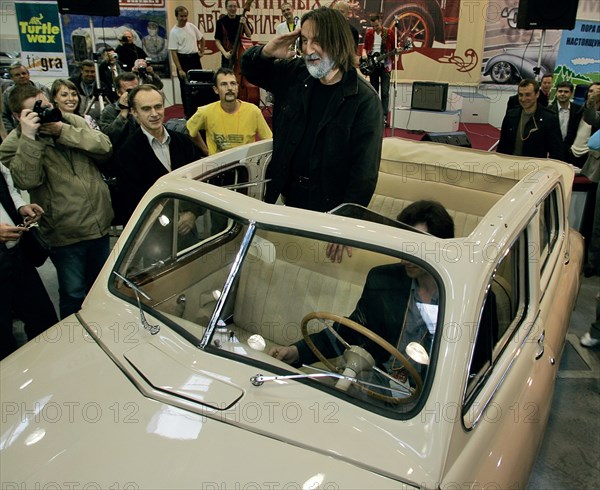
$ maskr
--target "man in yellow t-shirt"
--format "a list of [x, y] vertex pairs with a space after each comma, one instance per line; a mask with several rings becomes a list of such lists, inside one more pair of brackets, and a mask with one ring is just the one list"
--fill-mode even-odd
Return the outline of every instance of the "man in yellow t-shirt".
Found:
[[[197, 112], [187, 121], [186, 127], [195, 144], [206, 154], [210, 155], [239, 146], [256, 141], [256, 134], [262, 139], [272, 138], [272, 133], [261, 112], [256, 105], [237, 100], [238, 84], [232, 70], [228, 68], [221, 68], [215, 73], [214, 90], [219, 96], [219, 101], [198, 108]], [[206, 133], [206, 143], [198, 131], [203, 129]]]

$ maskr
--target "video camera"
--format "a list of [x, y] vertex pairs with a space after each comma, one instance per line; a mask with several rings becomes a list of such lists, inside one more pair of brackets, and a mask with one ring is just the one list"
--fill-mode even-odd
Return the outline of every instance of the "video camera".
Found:
[[57, 122], [61, 121], [62, 117], [61, 111], [57, 108], [46, 107], [44, 108], [41, 107], [42, 101], [37, 99], [32, 110], [32, 111], [38, 114], [41, 124], [53, 122]]

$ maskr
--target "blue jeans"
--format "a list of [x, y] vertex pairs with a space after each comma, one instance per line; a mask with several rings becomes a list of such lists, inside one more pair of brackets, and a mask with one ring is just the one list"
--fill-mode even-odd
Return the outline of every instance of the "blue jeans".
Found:
[[74, 244], [58, 247], [52, 247], [50, 251], [50, 257], [57, 271], [59, 287], [59, 306], [61, 319], [79, 310], [83, 301], [110, 253], [109, 238], [107, 234], [106, 236], [96, 239], [82, 241]]

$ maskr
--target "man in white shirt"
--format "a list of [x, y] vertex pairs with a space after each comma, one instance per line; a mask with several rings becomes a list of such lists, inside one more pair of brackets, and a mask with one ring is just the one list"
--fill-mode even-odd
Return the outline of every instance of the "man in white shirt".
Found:
[[20, 246], [20, 241], [25, 233], [29, 232], [26, 227], [20, 226], [27, 218], [29, 223], [36, 223], [45, 211], [37, 204], [26, 204], [14, 186], [9, 170], [0, 162], [0, 275], [1, 279], [0, 284], [0, 360], [18, 348], [12, 332], [13, 312], [24, 322], [27, 336], [29, 341], [58, 321], [54, 307], [35, 267], [29, 263]]
[[282, 16], [283, 14], [284, 21], [278, 25], [277, 24], [276, 31], [277, 35], [290, 33], [294, 31], [297, 27], [299, 22], [299, 18], [294, 16], [292, 5], [288, 3], [283, 3], [281, 6]]
[[179, 78], [182, 98], [184, 95], [184, 90], [187, 71], [194, 69], [202, 69], [201, 58], [204, 54], [205, 44], [203, 33], [193, 24], [187, 21], [188, 17], [188, 11], [186, 7], [182, 6], [178, 6], [175, 10], [175, 14], [177, 19], [177, 24], [171, 29], [169, 37], [168, 47]]

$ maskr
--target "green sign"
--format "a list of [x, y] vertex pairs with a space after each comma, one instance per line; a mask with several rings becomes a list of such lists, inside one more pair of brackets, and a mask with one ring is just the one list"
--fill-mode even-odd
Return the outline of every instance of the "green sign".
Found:
[[60, 23], [56, 3], [47, 4], [41, 3], [15, 3], [18, 26], [18, 30], [20, 38], [22, 51], [45, 52], [59, 53], [63, 51], [63, 47]]

